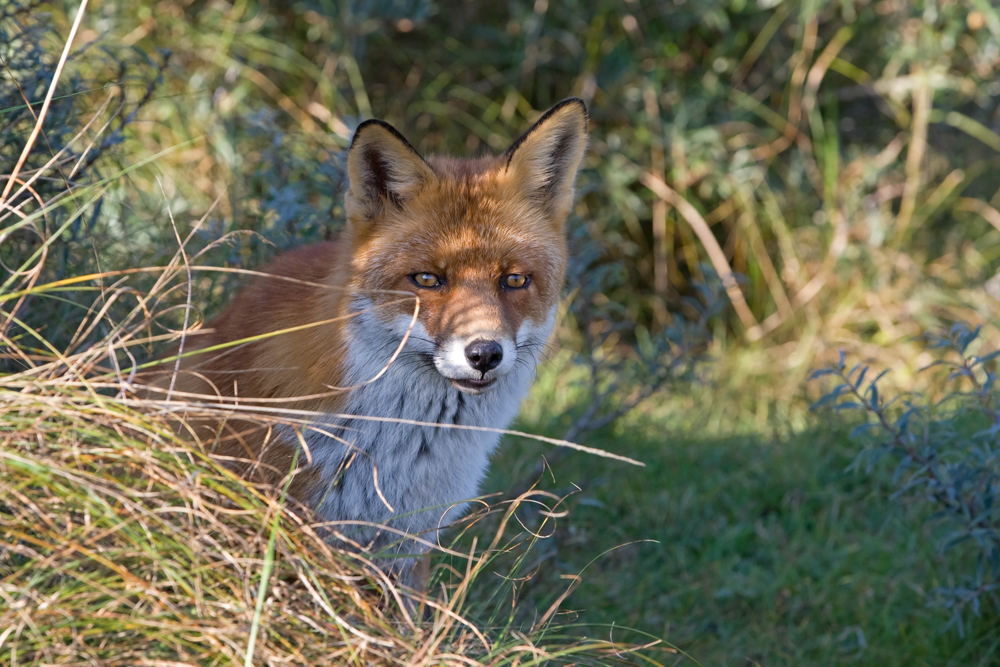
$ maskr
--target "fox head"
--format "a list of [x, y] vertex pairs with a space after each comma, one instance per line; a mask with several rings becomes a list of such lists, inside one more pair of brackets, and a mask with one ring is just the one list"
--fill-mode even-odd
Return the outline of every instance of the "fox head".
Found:
[[[574, 180], [588, 141], [585, 103], [573, 97], [554, 106], [500, 156], [471, 159], [433, 156], [424, 159], [393, 127], [377, 119], [364, 122], [357, 128], [348, 155], [349, 186], [345, 197], [351, 262], [347, 286], [355, 302], [374, 313], [380, 325], [400, 339], [409, 329], [412, 349], [457, 389], [474, 395], [485, 391], [522, 361], [532, 367], [552, 328], [565, 274], [567, 255], [564, 224], [573, 202]], [[414, 309], [413, 299], [400, 299], [400, 291], [416, 294], [420, 304], [416, 323], [410, 330]]]

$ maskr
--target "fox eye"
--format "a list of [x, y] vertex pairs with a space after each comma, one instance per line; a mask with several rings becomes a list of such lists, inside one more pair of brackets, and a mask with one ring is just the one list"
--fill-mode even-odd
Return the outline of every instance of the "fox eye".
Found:
[[423, 272], [410, 275], [409, 279], [416, 285], [423, 288], [435, 288], [441, 286], [442, 282], [439, 277], [434, 274]]
[[501, 285], [504, 287], [511, 289], [522, 289], [528, 286], [530, 279], [528, 276], [521, 274], [510, 274], [502, 278]]

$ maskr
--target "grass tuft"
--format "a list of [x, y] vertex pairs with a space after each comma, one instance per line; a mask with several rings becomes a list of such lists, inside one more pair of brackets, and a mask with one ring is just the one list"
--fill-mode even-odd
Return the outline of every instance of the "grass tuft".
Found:
[[402, 601], [408, 597], [363, 554], [330, 547], [310, 522], [308, 511], [289, 502], [282, 489], [248, 484], [200, 449], [178, 439], [165, 419], [95, 391], [42, 381], [17, 389], [0, 389], [0, 420], [4, 425], [0, 464], [0, 665], [85, 664], [117, 665], [440, 664], [603, 664], [633, 660], [629, 646], [581, 638], [547, 621], [523, 626], [477, 624], [465, 616], [465, 593], [491, 564], [489, 553], [472, 548], [458, 577], [440, 578], [433, 595], [420, 599], [422, 616]]

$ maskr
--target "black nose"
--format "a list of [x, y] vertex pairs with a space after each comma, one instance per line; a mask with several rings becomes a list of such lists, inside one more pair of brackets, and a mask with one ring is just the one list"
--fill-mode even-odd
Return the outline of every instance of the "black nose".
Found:
[[482, 373], [485, 373], [497, 367], [500, 363], [503, 357], [503, 350], [498, 342], [491, 340], [478, 340], [468, 345], [465, 351], [466, 357], [472, 367]]

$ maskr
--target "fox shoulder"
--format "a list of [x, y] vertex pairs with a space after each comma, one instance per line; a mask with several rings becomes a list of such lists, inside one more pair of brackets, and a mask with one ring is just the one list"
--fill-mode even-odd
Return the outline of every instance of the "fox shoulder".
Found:
[[248, 287], [240, 291], [223, 313], [212, 324], [224, 340], [233, 340], [282, 328], [298, 322], [308, 315], [317, 301], [330, 298], [335, 287], [332, 275], [341, 268], [340, 256], [344, 250], [338, 242], [325, 242], [297, 248], [282, 254], [261, 270]]

